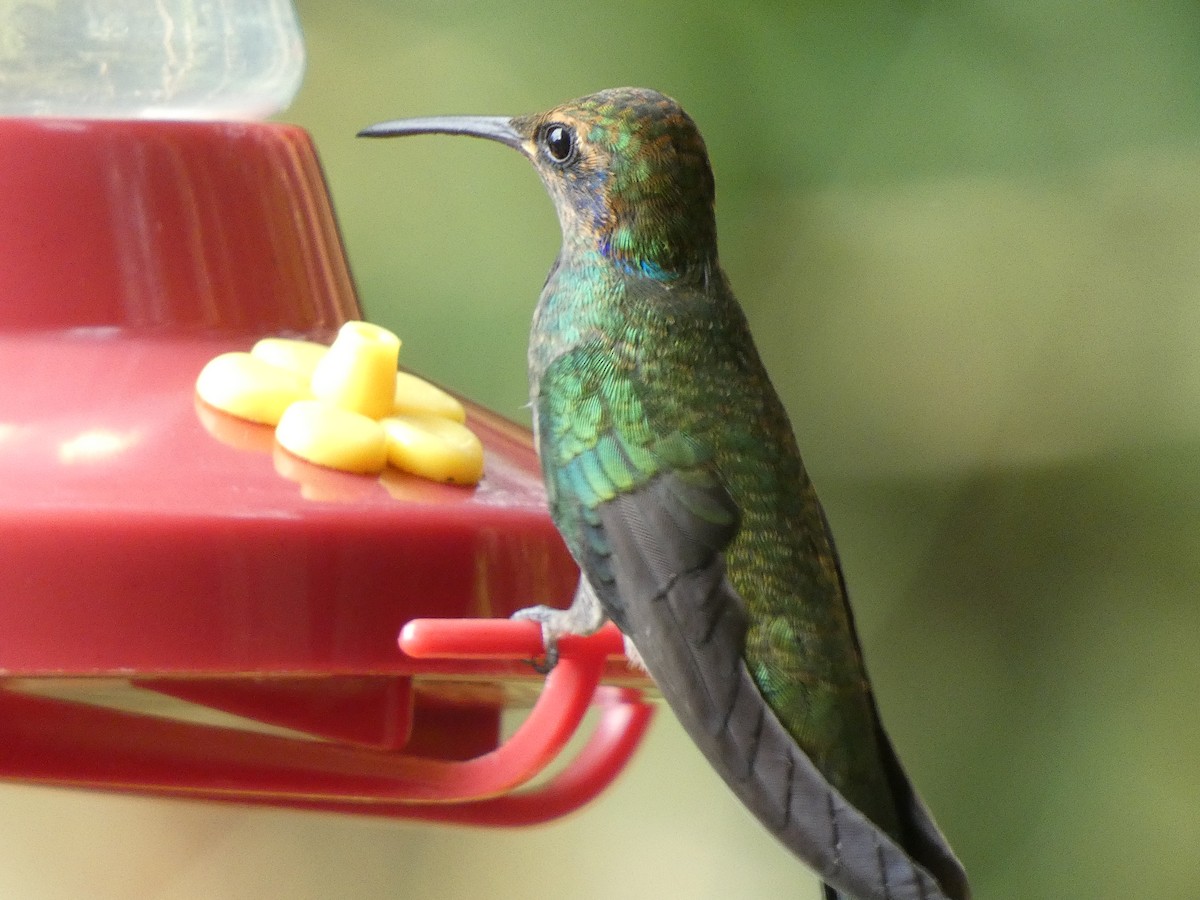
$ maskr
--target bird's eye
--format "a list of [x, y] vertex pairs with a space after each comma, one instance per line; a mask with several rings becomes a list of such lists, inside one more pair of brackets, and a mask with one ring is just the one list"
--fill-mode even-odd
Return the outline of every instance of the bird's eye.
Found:
[[575, 150], [575, 136], [572, 130], [565, 125], [554, 123], [546, 128], [543, 139], [548, 152], [552, 160], [558, 163], [565, 163], [571, 159]]

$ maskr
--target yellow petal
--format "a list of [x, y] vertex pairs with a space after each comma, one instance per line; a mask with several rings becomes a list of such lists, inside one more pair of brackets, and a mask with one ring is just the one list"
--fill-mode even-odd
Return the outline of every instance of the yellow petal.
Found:
[[387, 463], [387, 439], [383, 427], [375, 419], [320, 401], [309, 400], [292, 404], [282, 416], [276, 431], [276, 440], [292, 454], [315, 464], [350, 472], [366, 474], [381, 472]]
[[393, 410], [393, 414], [432, 414], [447, 418], [459, 423], [466, 423], [466, 412], [461, 403], [451, 395], [427, 381], [410, 373], [401, 371], [397, 373]]
[[196, 390], [202, 400], [215, 408], [251, 421], [275, 425], [289, 405], [309, 396], [307, 380], [290, 371], [271, 364], [244, 352], [231, 352], [218, 356], [207, 363], [197, 378]]
[[401, 469], [429, 479], [460, 484], [474, 484], [481, 478], [483, 470], [483, 450], [480, 440], [465, 426], [446, 418], [426, 414], [388, 417], [380, 422], [387, 435], [388, 458], [391, 463]]
[[310, 381], [317, 365], [329, 350], [327, 345], [311, 341], [273, 337], [268, 337], [258, 341], [250, 351], [251, 355], [274, 365], [294, 372]]

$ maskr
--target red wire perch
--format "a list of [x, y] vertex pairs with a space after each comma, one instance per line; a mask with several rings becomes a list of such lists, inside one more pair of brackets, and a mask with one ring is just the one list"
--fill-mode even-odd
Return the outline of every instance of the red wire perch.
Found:
[[[169, 796], [493, 826], [541, 823], [578, 808], [603, 790], [623, 768], [647, 728], [653, 710], [636, 690], [597, 685], [610, 655], [620, 653], [621, 637], [613, 628], [591, 637], [563, 639], [559, 658], [530, 714], [506, 743], [473, 759], [458, 761], [422, 757], [350, 743], [307, 740], [131, 713], [0, 689], [0, 778]], [[540, 632], [534, 623], [468, 620], [427, 620], [411, 622], [400, 641], [403, 649], [420, 659], [510, 659], [535, 656], [541, 649]], [[566, 745], [593, 701], [601, 708], [600, 723], [580, 753], [549, 782], [515, 795], [509, 792], [536, 776]]]
[[[451, 806], [409, 807], [406, 816], [449, 822], [507, 826], [547, 821], [581, 806], [605, 788], [623, 768], [644, 734], [654, 711], [637, 690], [598, 686], [607, 657], [623, 653], [622, 634], [611, 624], [589, 637], [565, 636], [559, 642], [559, 662], [547, 677], [538, 701], [516, 732], [497, 750], [463, 763], [441, 763], [454, 772], [454, 780], [466, 793], [472, 789], [480, 799]], [[536, 624], [506, 620], [456, 620], [422, 619], [410, 621], [400, 633], [400, 650], [415, 659], [515, 659], [535, 657], [544, 651], [540, 629]], [[601, 709], [601, 718], [591, 738], [569, 766], [544, 786], [516, 795], [498, 796], [532, 779], [565, 747], [593, 700]], [[468, 799], [461, 795], [441, 799]]]
[[637, 690], [601, 686], [597, 690], [597, 703], [604, 708], [601, 721], [585, 746], [566, 768], [545, 784], [528, 790], [483, 800], [452, 803], [418, 803], [390, 802], [365, 804], [361, 802], [300, 799], [274, 800], [272, 806], [360, 814], [484, 827], [518, 827], [542, 824], [573, 812], [592, 800], [608, 787], [625, 766], [641, 741], [653, 715], [653, 706], [642, 701]]
[[[535, 623], [506, 619], [448, 619], [427, 618], [410, 620], [401, 631], [398, 642], [402, 652], [415, 659], [529, 659], [541, 656], [544, 652], [541, 630]], [[588, 656], [601, 658], [622, 655], [624, 648], [623, 639], [618, 629], [610, 623], [594, 634], [587, 636], [565, 635], [559, 641], [560, 654], [564, 657]]]

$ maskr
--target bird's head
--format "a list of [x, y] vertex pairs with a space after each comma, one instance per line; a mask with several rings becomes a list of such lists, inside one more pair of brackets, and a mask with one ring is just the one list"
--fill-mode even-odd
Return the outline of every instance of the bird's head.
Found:
[[716, 232], [713, 208], [714, 184], [703, 140], [691, 118], [669, 97], [648, 89], [616, 88], [573, 100], [541, 113], [517, 117], [451, 116], [409, 119], [381, 123], [362, 130], [360, 136], [378, 137], [430, 133], [462, 134], [493, 140], [519, 150], [534, 164], [555, 203], [563, 233], [565, 253], [599, 253], [625, 273], [667, 279], [716, 267]]

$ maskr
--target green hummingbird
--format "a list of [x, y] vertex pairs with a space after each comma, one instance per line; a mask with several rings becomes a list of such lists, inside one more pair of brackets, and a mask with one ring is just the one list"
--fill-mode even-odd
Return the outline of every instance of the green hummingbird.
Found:
[[582, 572], [570, 609], [534, 607], [516, 614], [541, 624], [551, 666], [559, 636], [592, 633], [609, 619], [622, 631], [629, 658], [646, 669], [694, 742], [741, 801], [824, 881], [825, 896], [866, 900], [966, 900], [970, 892], [965, 874], [901, 767], [879, 718], [828, 523], [800, 457], [789, 419], [760, 359], [744, 316], [718, 260], [713, 178], [704, 142], [695, 124], [674, 100], [650, 89], [619, 88], [598, 92], [541, 113], [519, 117], [447, 116], [384, 122], [362, 130], [363, 137], [440, 133], [486, 138], [516, 149], [532, 162], [555, 203], [563, 240], [536, 307], [527, 354], [535, 436], [553, 518]]

